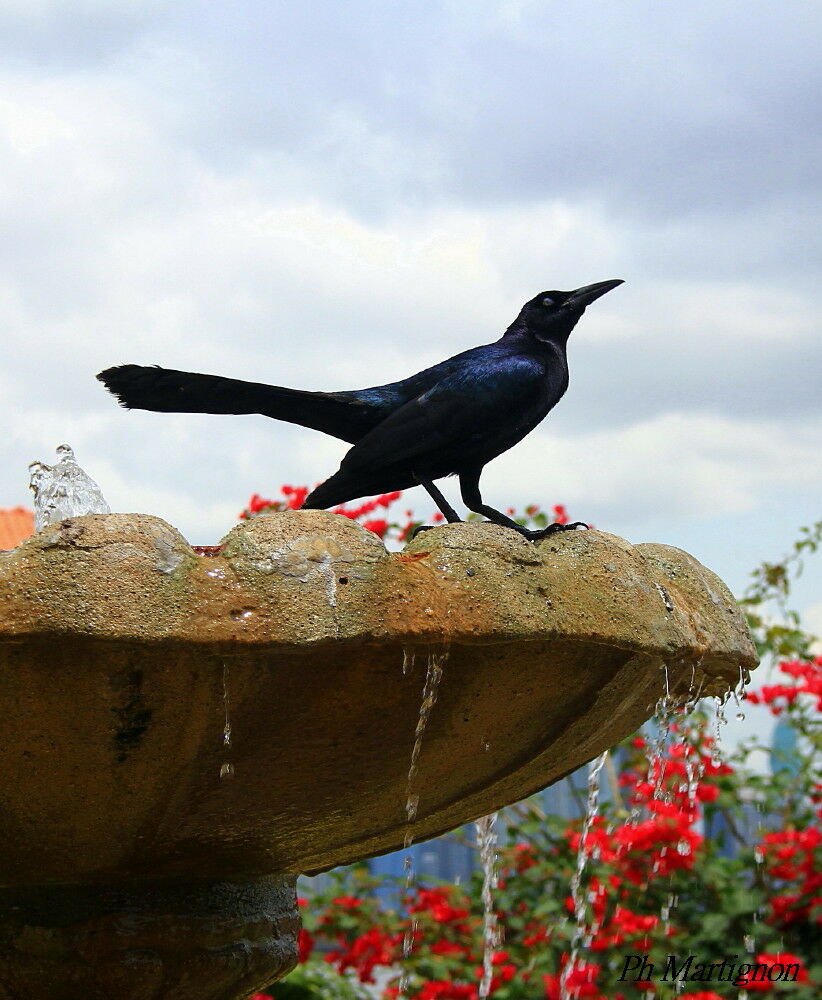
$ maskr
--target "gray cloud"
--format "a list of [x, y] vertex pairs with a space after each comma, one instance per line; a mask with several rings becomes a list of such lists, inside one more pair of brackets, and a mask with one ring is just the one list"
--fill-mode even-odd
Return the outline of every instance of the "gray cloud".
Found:
[[[764, 0], [745, 5], [700, 2], [683, 7], [639, 2], [607, 8], [592, 1], [580, 3], [323, 4], [249, 3], [234, 5], [229, 19], [219, 7], [201, 8], [195, 26], [188, 6], [179, 5], [142, 49], [149, 76], [186, 115], [171, 113], [169, 124], [211, 162], [235, 164], [248, 157], [271, 156], [310, 167], [312, 184], [370, 214], [400, 198], [416, 203], [438, 198], [470, 204], [570, 196], [599, 198], [615, 211], [675, 217], [707, 210], [725, 215], [794, 203], [815, 193], [814, 155], [819, 153], [819, 65], [814, 41], [822, 14], [811, 4], [787, 4], [776, 18]], [[178, 58], [182, 25], [193, 35], [185, 46], [189, 59]]]

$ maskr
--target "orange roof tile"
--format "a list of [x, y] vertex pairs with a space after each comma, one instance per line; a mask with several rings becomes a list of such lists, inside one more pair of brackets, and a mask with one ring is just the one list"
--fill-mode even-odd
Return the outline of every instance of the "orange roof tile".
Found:
[[12, 549], [34, 533], [34, 515], [32, 511], [20, 506], [14, 508], [0, 509], [0, 550]]

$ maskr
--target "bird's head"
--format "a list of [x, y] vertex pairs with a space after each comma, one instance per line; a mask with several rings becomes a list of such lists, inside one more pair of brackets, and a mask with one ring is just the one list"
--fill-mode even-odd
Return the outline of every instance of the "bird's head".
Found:
[[588, 305], [609, 291], [623, 283], [622, 279], [611, 279], [567, 291], [550, 290], [541, 292], [525, 304], [511, 329], [512, 332], [525, 333], [543, 341], [564, 343]]

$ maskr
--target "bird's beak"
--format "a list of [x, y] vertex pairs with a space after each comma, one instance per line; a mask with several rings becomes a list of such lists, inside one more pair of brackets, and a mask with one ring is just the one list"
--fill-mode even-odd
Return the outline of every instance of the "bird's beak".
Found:
[[611, 290], [623, 283], [623, 279], [611, 279], [606, 281], [596, 283], [576, 289], [571, 294], [564, 304], [573, 308], [584, 308], [597, 299]]

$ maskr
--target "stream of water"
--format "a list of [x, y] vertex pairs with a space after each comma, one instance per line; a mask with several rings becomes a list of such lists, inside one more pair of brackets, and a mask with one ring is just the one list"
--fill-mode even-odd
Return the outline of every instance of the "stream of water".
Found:
[[[410, 850], [413, 840], [412, 825], [416, 819], [419, 803], [419, 794], [415, 786], [424, 735], [434, 706], [437, 700], [444, 665], [448, 657], [447, 650], [441, 653], [429, 652], [427, 660], [425, 677], [406, 782], [406, 792], [405, 811], [407, 827], [404, 839], [405, 856], [404, 863], [406, 898], [415, 884], [413, 856]], [[406, 970], [407, 961], [410, 956], [418, 923], [412, 918], [404, 935], [402, 956], [403, 966], [399, 984], [398, 1000], [405, 1000], [410, 979]], [[407, 674], [414, 666], [414, 654], [404, 650], [402, 673]]]
[[[227, 754], [232, 745], [232, 728], [230, 720], [229, 677], [229, 669], [228, 664], [224, 661], [223, 666], [222, 682], [223, 688], [224, 718], [223, 737], [222, 742], [224, 750]], [[219, 774], [220, 778], [233, 776], [235, 772], [234, 764], [227, 760], [222, 763]]]
[[569, 1000], [568, 979], [576, 964], [581, 946], [586, 937], [586, 897], [582, 889], [582, 880], [588, 857], [586, 841], [592, 825], [598, 812], [600, 787], [600, 774], [608, 756], [607, 749], [589, 765], [586, 807], [586, 812], [581, 831], [576, 866], [570, 886], [576, 924], [570, 955], [562, 971], [560, 979], [560, 1000]]
[[497, 855], [497, 838], [496, 823], [499, 814], [495, 812], [479, 819], [476, 823], [477, 839], [483, 874], [482, 892], [481, 896], [483, 907], [483, 971], [478, 993], [480, 1000], [485, 1000], [490, 994], [493, 972], [493, 955], [499, 944], [498, 922], [493, 897], [498, 884]]

